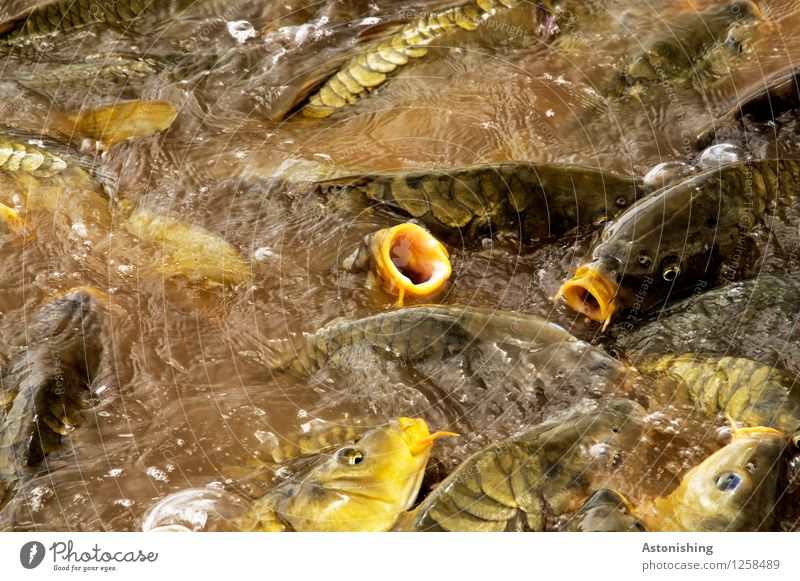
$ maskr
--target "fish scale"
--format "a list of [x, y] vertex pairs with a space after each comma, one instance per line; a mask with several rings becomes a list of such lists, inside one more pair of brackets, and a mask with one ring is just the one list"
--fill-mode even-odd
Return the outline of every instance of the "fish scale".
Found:
[[64, 159], [51, 152], [36, 146], [13, 140], [7, 137], [0, 136], [0, 170], [13, 173], [20, 172], [27, 173], [35, 177], [50, 177], [66, 169], [68, 164]]
[[[312, 118], [322, 118], [327, 117], [374, 90], [385, 82], [390, 74], [408, 63], [410, 59], [420, 59], [427, 54], [427, 47], [440, 38], [457, 30], [474, 31], [483, 23], [499, 14], [523, 4], [520, 0], [471, 0], [463, 5], [430, 14], [422, 14], [390, 38], [374, 44], [364, 52], [352, 58], [314, 93], [300, 109], [302, 115]], [[542, 15], [550, 14], [550, 2], [541, 2], [536, 5], [543, 10]]]
[[[763, 426], [774, 427], [790, 434], [800, 427], [800, 391], [797, 387], [797, 378], [774, 367], [747, 358], [726, 356], [718, 357], [706, 355], [683, 354], [664, 356], [650, 361], [641, 366], [641, 371], [665, 375], [664, 392], [656, 391], [655, 398], [665, 403], [690, 405], [695, 409], [699, 408], [710, 417], [723, 412], [748, 426]], [[677, 389], [673, 378], [678, 378]]]
[[574, 413], [560, 421], [552, 420], [513, 437], [488, 446], [466, 460], [431, 493], [418, 508], [410, 529], [416, 531], [442, 530], [461, 531], [546, 530], [552, 517], [557, 517], [575, 507], [592, 493], [592, 486], [604, 481], [616, 466], [596, 457], [589, 451], [592, 445], [600, 443], [610, 448], [630, 451], [644, 432], [645, 411], [638, 404], [629, 400], [607, 400], [599, 409]]
[[317, 184], [323, 193], [339, 190], [354, 192], [418, 219], [436, 233], [474, 239], [490, 230], [522, 228], [525, 239], [532, 240], [561, 235], [576, 227], [596, 227], [634, 203], [644, 190], [640, 179], [584, 166], [564, 164], [528, 163], [520, 162], [469, 166], [450, 170], [422, 170], [409, 172], [374, 174], [341, 178]]

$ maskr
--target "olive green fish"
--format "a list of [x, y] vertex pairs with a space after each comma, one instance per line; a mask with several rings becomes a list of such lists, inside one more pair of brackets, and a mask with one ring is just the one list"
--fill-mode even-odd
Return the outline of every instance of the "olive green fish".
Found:
[[776, 428], [788, 434], [800, 429], [800, 384], [798, 378], [773, 367], [745, 358], [724, 356], [720, 357], [704, 355], [684, 354], [660, 357], [654, 361], [636, 366], [640, 371], [661, 374], [665, 380], [662, 385], [668, 386], [663, 393], [654, 393], [653, 396], [664, 404], [687, 405], [712, 417], [722, 412], [747, 426], [766, 426]]
[[727, 3], [712, 6], [702, 11], [690, 10], [679, 17], [666, 23], [666, 29], [642, 41], [644, 48], [629, 59], [623, 68], [622, 75], [625, 81], [630, 84], [641, 82], [666, 81], [678, 79], [683, 75], [693, 75], [697, 73], [698, 61], [707, 55], [711, 49], [728, 41], [728, 35], [734, 25], [754, 22], [761, 18], [761, 11], [756, 3], [750, 0], [734, 0]]
[[769, 529], [773, 519], [780, 473], [784, 467], [785, 456], [790, 448], [789, 438], [779, 431], [762, 427], [735, 429], [733, 440], [726, 446], [710, 456], [684, 476], [679, 485], [670, 495], [654, 500], [654, 511], [643, 513], [642, 517], [649, 529], [660, 531], [708, 532], [737, 531], [756, 531]]
[[145, 17], [162, 18], [174, 14], [199, 0], [54, 0], [49, 2], [40, 3], [30, 9], [0, 23], [0, 38], [9, 43], [23, 43], [52, 37], [59, 34], [94, 25], [103, 25], [125, 31], [133, 24]]
[[576, 227], [597, 227], [635, 202], [644, 193], [640, 179], [580, 165], [518, 162], [470, 166], [458, 169], [426, 170], [357, 176], [319, 183], [323, 192], [335, 189], [353, 192], [424, 222], [434, 233], [472, 238], [491, 231], [512, 229], [521, 232], [525, 239], [532, 240], [561, 235]]
[[16, 483], [27, 474], [37, 469], [47, 455], [57, 451], [64, 436], [68, 436], [80, 422], [79, 410], [98, 369], [103, 350], [101, 335], [103, 325], [101, 300], [98, 292], [93, 289], [79, 288], [53, 300], [42, 308], [26, 332], [27, 347], [13, 358], [3, 378], [0, 423], [0, 493], [0, 507], [13, 496]]
[[800, 357], [790, 348], [800, 341], [800, 331], [795, 323], [800, 312], [800, 294], [792, 282], [770, 275], [759, 275], [757, 279], [735, 282], [728, 285], [707, 290], [708, 285], [699, 285], [692, 296], [643, 317], [632, 315], [622, 317], [610, 330], [603, 344], [619, 357], [637, 366], [644, 355], [658, 356], [668, 353], [698, 353], [746, 357], [782, 367], [794, 373], [800, 372]]
[[[373, 91], [385, 82], [389, 76], [411, 60], [423, 57], [427, 54], [426, 46], [435, 45], [443, 36], [459, 31], [473, 31], [489, 20], [523, 4], [520, 0], [469, 0], [461, 5], [437, 12], [423, 13], [407, 24], [397, 33], [368, 47], [352, 58], [325, 82], [318, 91], [311, 95], [299, 111], [304, 117], [319, 118], [327, 117]], [[543, 33], [549, 33], [554, 25], [550, 16], [551, 7], [549, 2], [535, 2], [529, 8], [535, 10]], [[300, 94], [298, 100], [304, 97]]]
[[566, 530], [573, 532], [647, 532], [644, 526], [638, 518], [625, 497], [617, 491], [609, 489], [600, 489], [590, 496], [573, 516], [568, 523]]
[[565, 418], [549, 421], [520, 435], [490, 445], [466, 460], [428, 496], [418, 509], [410, 528], [414, 531], [494, 532], [498, 531], [545, 531], [555, 519], [579, 509], [582, 502], [606, 481], [636, 448], [643, 434], [645, 423], [645, 411], [633, 401], [616, 399], [604, 402], [595, 410], [574, 413]]
[[592, 261], [579, 267], [573, 278], [563, 284], [557, 296], [563, 297], [571, 308], [606, 326], [620, 313], [630, 307], [640, 314], [652, 306], [662, 303], [670, 296], [731, 281], [732, 275], [723, 276], [722, 268], [724, 264], [735, 273], [747, 269], [753, 257], [753, 232], [766, 215], [791, 205], [800, 186], [800, 160], [777, 159], [739, 163], [712, 168], [661, 189], [633, 205], [605, 228], [600, 242], [593, 248]]

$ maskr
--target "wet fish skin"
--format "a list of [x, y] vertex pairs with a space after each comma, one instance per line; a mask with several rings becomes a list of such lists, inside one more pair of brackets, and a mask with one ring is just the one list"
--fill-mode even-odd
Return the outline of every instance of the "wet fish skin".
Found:
[[[423, 13], [392, 36], [369, 47], [364, 51], [351, 59], [325, 82], [318, 91], [310, 96], [307, 102], [300, 110], [301, 115], [311, 118], [324, 118], [365, 96], [384, 83], [389, 75], [408, 63], [410, 59], [419, 59], [427, 54], [427, 47], [442, 37], [455, 31], [473, 31], [495, 15], [523, 4], [518, 0], [470, 0], [464, 4], [434, 13]], [[546, 23], [552, 10], [551, 2], [537, 2], [534, 9], [543, 22], [543, 28], [547, 29]]]
[[[575, 510], [619, 464], [625, 462], [625, 455], [635, 448], [644, 431], [644, 409], [633, 401], [616, 399], [603, 402], [597, 410], [574, 413], [565, 418], [549, 421], [522, 434], [488, 446], [465, 461], [422, 502], [410, 527], [412, 531], [494, 532], [507, 531], [545, 531], [551, 520]], [[590, 449], [604, 449], [599, 457], [593, 456]]]
[[269, 455], [272, 461], [277, 464], [282, 464], [296, 459], [324, 453], [342, 445], [346, 442], [354, 442], [364, 433], [375, 427], [373, 421], [361, 424], [354, 424], [326, 423], [322, 425], [315, 425], [308, 431], [293, 437], [289, 437], [281, 443], [275, 436], [274, 444], [269, 451]]
[[636, 317], [625, 318], [611, 328], [604, 346], [620, 358], [638, 366], [639, 360], [646, 356], [660, 356], [671, 353], [699, 353], [754, 358], [764, 363], [778, 365], [793, 373], [800, 372], [799, 362], [794, 362], [786, 349], [787, 343], [800, 339], [793, 326], [778, 324], [782, 321], [793, 321], [800, 312], [800, 293], [791, 282], [769, 275], [760, 275], [755, 279], [738, 282], [708, 290], [701, 288], [692, 296], [672, 304], [640, 320]]
[[[505, 351], [518, 350], [538, 363], [537, 373], [551, 380], [567, 371], [582, 378], [601, 378], [610, 384], [623, 385], [631, 369], [590, 345], [579, 340], [559, 326], [533, 315], [459, 306], [431, 306], [409, 307], [354, 320], [335, 320], [314, 333], [306, 336], [302, 345], [288, 350], [286, 355], [277, 359], [273, 366], [273, 370], [284, 370], [303, 377], [312, 374], [329, 365], [337, 366], [343, 352], [353, 346], [366, 345], [383, 355], [408, 363], [426, 360], [443, 361], [450, 357], [475, 352], [483, 345], [496, 344]], [[511, 381], [513, 373], [505, 376]]]
[[786, 433], [792, 433], [800, 428], [800, 386], [797, 378], [771, 366], [741, 357], [683, 354], [665, 356], [638, 367], [641, 372], [664, 375], [670, 388], [664, 393], [653, 395], [664, 403], [689, 406], [694, 410], [699, 410], [711, 417], [724, 413], [747, 426], [764, 426], [776, 428]]
[[622, 75], [626, 83], [649, 82], [668, 80], [673, 80], [684, 74], [696, 74], [696, 61], [706, 55], [710, 49], [722, 43], [731, 27], [739, 23], [753, 22], [761, 17], [761, 12], [757, 4], [749, 0], [734, 0], [723, 5], [712, 6], [701, 12], [692, 10], [667, 23], [667, 31], [645, 41], [645, 48], [630, 58], [624, 67]]
[[757, 427], [736, 430], [730, 443], [710, 456], [684, 476], [679, 485], [669, 496], [655, 500], [655, 513], [642, 515], [650, 530], [695, 532], [750, 531], [766, 530], [770, 527], [777, 498], [777, 487], [785, 456], [790, 448], [789, 437], [775, 430]]
[[608, 489], [600, 489], [590, 496], [570, 520], [566, 530], [573, 532], [646, 532], [645, 527], [631, 509], [626, 500], [619, 492]]
[[640, 314], [669, 296], [697, 288], [711, 288], [720, 281], [722, 263], [729, 262], [738, 270], [746, 268], [751, 250], [751, 230], [778, 207], [791, 205], [800, 186], [800, 160], [777, 159], [746, 162], [712, 168], [655, 192], [631, 207], [605, 228], [600, 242], [593, 250], [593, 266], [611, 283], [619, 286], [615, 298], [618, 309], [635, 305]]
[[458, 235], [473, 239], [485, 233], [500, 229], [519, 228], [527, 241], [561, 235], [575, 227], [596, 227], [631, 205], [642, 196], [644, 189], [639, 179], [580, 165], [519, 162], [470, 166], [451, 170], [423, 170], [411, 172], [378, 174], [339, 179], [318, 184], [324, 193], [337, 189], [361, 194], [372, 200], [420, 220], [435, 233], [442, 235]]
[[101, 335], [103, 324], [103, 307], [95, 291], [80, 288], [53, 300], [38, 313], [26, 335], [30, 338], [26, 348], [13, 358], [3, 379], [0, 421], [0, 490], [5, 489], [6, 502], [12, 496], [15, 483], [29, 471], [38, 467], [47, 455], [58, 449], [63, 437], [69, 434], [78, 424], [82, 402], [98, 370], [103, 350]]

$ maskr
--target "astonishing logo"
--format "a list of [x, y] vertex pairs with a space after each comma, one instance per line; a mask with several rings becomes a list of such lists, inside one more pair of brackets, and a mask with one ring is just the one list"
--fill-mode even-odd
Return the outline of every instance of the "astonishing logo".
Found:
[[27, 569], [33, 569], [39, 566], [42, 562], [45, 556], [45, 548], [43, 544], [37, 541], [30, 541], [23, 545], [20, 551], [20, 561], [23, 567]]

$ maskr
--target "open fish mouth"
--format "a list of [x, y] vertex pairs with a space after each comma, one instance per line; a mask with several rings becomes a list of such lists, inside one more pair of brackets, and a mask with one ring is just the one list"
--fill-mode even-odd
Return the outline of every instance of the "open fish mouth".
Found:
[[402, 306], [405, 295], [419, 298], [432, 296], [441, 290], [450, 276], [452, 271], [448, 253], [444, 246], [425, 229], [414, 224], [407, 223], [377, 232], [373, 241], [373, 251], [376, 259], [377, 271], [383, 281], [387, 291], [398, 295], [398, 304]]
[[612, 281], [597, 268], [593, 264], [580, 266], [573, 277], [562, 285], [554, 299], [563, 298], [569, 307], [578, 312], [603, 325], [602, 329], [604, 332], [617, 308], [615, 297], [619, 286]]

